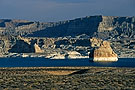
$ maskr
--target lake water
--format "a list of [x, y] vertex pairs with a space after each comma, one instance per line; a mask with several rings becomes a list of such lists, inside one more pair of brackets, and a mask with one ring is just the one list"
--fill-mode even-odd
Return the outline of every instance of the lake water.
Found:
[[135, 58], [122, 58], [120, 59], [116, 62], [93, 62], [88, 59], [77, 59], [61, 60], [53, 60], [42, 58], [0, 58], [0, 67], [49, 67], [64, 66], [90, 66], [105, 67], [135, 67]]

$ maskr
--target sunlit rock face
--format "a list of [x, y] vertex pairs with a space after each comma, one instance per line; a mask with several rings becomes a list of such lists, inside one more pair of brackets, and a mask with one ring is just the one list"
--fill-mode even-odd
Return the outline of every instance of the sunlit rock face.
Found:
[[43, 49], [42, 51], [41, 49], [35, 42], [34, 46], [35, 50], [35, 53], [43, 53]]
[[96, 47], [100, 47], [102, 42], [103, 42], [103, 40], [98, 38], [93, 37], [93, 38], [90, 39], [91, 44], [91, 48], [92, 46], [93, 48]]
[[117, 55], [112, 49], [109, 42], [107, 41], [103, 41], [100, 39], [95, 40], [97, 39], [95, 38], [90, 40], [93, 41], [92, 44], [91, 44], [94, 49], [93, 50], [91, 53], [90, 58], [94, 59], [92, 60], [95, 61], [117, 61], [118, 60]]

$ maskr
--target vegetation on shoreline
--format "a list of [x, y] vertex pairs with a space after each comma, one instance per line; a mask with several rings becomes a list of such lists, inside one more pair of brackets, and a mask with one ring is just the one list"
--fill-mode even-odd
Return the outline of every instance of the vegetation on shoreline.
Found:
[[[100, 67], [36, 67], [32, 67], [28, 68], [24, 67], [25, 68], [0, 68], [0, 89], [11, 90], [41, 90], [64, 90], [77, 90], [104, 89], [134, 89], [135, 87], [135, 69], [133, 68], [118, 68]], [[59, 71], [60, 75], [57, 74]], [[52, 73], [47, 73], [49, 72], [54, 72]], [[63, 76], [62, 74], [63, 72]]]

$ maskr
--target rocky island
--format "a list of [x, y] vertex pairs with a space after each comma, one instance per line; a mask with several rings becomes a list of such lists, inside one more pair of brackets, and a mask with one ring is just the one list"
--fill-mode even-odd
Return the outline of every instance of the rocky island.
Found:
[[118, 60], [116, 52], [115, 54], [114, 52], [110, 46], [109, 42], [105, 41], [103, 41], [102, 45], [97, 49], [95, 49], [94, 54], [94, 61], [117, 61]]
[[[95, 61], [106, 59], [104, 60], [110, 60], [117, 61], [117, 57], [120, 58], [128, 58], [135, 57], [135, 38], [134, 40], [135, 34], [135, 17], [126, 17], [106, 16], [102, 16], [98, 15], [100, 16], [89, 16], [81, 18], [70, 20], [55, 22], [34, 22], [23, 20], [22, 20], [0, 19], [0, 57], [43, 57], [53, 59], [70, 59], [75, 58], [73, 59], [82, 58], [90, 58], [92, 55]], [[98, 38], [97, 40], [97, 44], [95, 44], [90, 40], [93, 38]]]
[[94, 61], [117, 61], [118, 60], [117, 55], [112, 49], [109, 42], [107, 41], [103, 41], [100, 39], [92, 38], [91, 41], [92, 42], [91, 46], [93, 47], [93, 51], [91, 51], [90, 56], [90, 58]]

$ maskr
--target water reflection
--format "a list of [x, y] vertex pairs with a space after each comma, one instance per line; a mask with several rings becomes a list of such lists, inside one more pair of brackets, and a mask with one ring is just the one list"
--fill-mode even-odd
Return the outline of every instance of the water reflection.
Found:
[[96, 63], [104, 65], [108, 65], [113, 63], [115, 62], [93, 62]]

